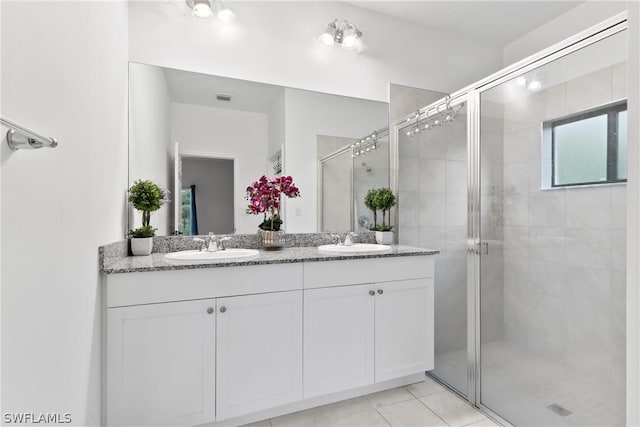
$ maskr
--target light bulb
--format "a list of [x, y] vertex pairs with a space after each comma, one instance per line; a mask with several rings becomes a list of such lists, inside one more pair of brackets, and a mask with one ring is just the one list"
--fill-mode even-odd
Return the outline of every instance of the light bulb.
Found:
[[355, 34], [351, 34], [344, 36], [344, 37], [342, 45], [343, 48], [348, 50], [350, 49], [354, 49], [356, 45], [357, 39], [357, 38]]
[[527, 87], [527, 89], [531, 91], [535, 91], [541, 89], [542, 86], [540, 81], [534, 80], [532, 81], [531, 81]]
[[212, 12], [210, 4], [208, 0], [195, 0], [193, 7], [193, 17], [200, 19], [207, 19], [212, 16]]
[[324, 44], [329, 46], [334, 44], [337, 29], [336, 24], [337, 21], [333, 21], [335, 22], [330, 22], [324, 32], [319, 36], [319, 40]]
[[334, 37], [329, 34], [325, 32], [319, 38], [320, 41], [324, 44], [329, 46], [334, 44]]
[[216, 18], [223, 21], [228, 21], [234, 18], [235, 17], [235, 13], [229, 9], [228, 8], [224, 8], [217, 12]]
[[527, 79], [523, 76], [519, 76], [521, 77], [516, 78], [515, 82], [516, 84], [517, 85], [521, 87], [525, 87], [527, 83]]

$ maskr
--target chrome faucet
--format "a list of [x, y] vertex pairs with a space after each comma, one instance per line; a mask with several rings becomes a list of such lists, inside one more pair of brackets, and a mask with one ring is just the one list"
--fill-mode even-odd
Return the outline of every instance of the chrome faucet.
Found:
[[204, 251], [206, 247], [206, 243], [205, 240], [197, 237], [192, 239], [194, 240], [193, 241], [198, 243], [199, 245], [198, 249], [200, 252]]
[[227, 236], [228, 237], [217, 238], [217, 244], [218, 250], [222, 251], [226, 250], [226, 248], [224, 242], [231, 240], [231, 237]]
[[330, 237], [332, 238], [336, 246], [338, 246], [342, 244], [340, 235], [336, 234], [332, 234]]
[[351, 246], [354, 244], [353, 239], [354, 237], [358, 236], [358, 234], [354, 232], [348, 232], [346, 236], [344, 241], [344, 245], [347, 246]]

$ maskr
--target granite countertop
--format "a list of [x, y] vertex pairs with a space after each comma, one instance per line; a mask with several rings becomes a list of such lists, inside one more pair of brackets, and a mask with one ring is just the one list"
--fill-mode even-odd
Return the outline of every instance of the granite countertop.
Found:
[[259, 249], [259, 254], [256, 258], [248, 259], [212, 261], [205, 263], [199, 262], [189, 263], [168, 261], [164, 258], [165, 252], [157, 252], [147, 256], [104, 256], [100, 265], [100, 273], [107, 274], [175, 270], [226, 267], [286, 263], [327, 261], [357, 259], [428, 255], [433, 255], [440, 252], [435, 250], [399, 245], [393, 245], [389, 252], [369, 254], [341, 254], [337, 255], [320, 253], [315, 246], [311, 247], [286, 247], [279, 250], [267, 250]]

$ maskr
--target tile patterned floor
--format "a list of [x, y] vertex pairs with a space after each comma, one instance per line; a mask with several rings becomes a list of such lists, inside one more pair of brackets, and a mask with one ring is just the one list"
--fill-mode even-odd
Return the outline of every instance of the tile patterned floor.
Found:
[[416, 426], [493, 427], [497, 425], [457, 396], [427, 377], [423, 382], [343, 401], [250, 424], [244, 427], [412, 427]]

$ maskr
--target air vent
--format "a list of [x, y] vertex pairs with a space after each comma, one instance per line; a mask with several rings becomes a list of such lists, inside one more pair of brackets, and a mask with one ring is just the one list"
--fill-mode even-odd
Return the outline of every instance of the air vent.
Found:
[[218, 101], [227, 101], [227, 102], [231, 100], [231, 95], [221, 94], [217, 94], [216, 97]]

